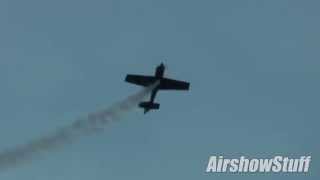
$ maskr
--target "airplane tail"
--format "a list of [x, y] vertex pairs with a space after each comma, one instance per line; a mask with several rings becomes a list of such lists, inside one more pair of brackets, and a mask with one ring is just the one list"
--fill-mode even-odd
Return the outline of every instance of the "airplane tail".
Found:
[[139, 107], [144, 108], [144, 113], [147, 113], [149, 110], [154, 109], [159, 109], [160, 105], [159, 103], [145, 102], [141, 102], [140, 104], [139, 102]]

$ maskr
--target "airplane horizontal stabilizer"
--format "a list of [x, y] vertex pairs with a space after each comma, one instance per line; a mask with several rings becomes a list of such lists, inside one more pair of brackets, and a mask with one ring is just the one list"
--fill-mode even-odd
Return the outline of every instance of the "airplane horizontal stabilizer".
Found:
[[139, 107], [145, 108], [148, 109], [159, 109], [160, 108], [160, 104], [159, 103], [145, 102], [141, 102], [140, 104], [139, 102]]

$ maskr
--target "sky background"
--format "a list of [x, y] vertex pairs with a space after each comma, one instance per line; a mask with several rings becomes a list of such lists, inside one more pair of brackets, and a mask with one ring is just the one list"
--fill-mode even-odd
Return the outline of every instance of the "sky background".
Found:
[[[0, 7], [0, 145], [0, 151], [29, 141], [53, 131], [58, 127], [70, 124], [77, 118], [121, 100], [141, 88], [123, 82], [126, 73], [153, 74], [155, 66], [162, 62], [168, 65], [166, 77], [190, 81], [191, 87], [190, 92], [160, 92], [155, 100], [161, 104], [161, 109], [144, 115], [138, 108], [121, 121], [109, 125], [104, 133], [82, 138], [76, 143], [44, 156], [30, 163], [0, 172], [0, 180], [39, 180], [132, 179], [142, 180], [147, 179], [219, 179], [223, 180], [242, 179], [320, 179], [319, 113], [320, 71], [320, 2], [315, 0], [301, 1], [290, 0], [252, 1], [218, 1], [201, 0], [197, 1], [147, 0], [126, 1], [122, 0], [54, 0], [0, 0]], [[277, 155], [297, 157], [304, 155], [312, 155], [311, 170], [306, 174], [206, 174], [205, 170], [210, 155], [222, 155], [226, 157], [270, 158]]]

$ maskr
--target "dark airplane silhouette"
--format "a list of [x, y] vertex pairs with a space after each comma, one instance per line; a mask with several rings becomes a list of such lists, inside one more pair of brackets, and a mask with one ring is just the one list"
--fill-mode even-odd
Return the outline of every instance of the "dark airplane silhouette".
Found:
[[187, 82], [170, 79], [163, 77], [165, 69], [165, 67], [163, 63], [160, 64], [160, 65], [156, 67], [155, 73], [154, 76], [137, 75], [129, 74], [126, 76], [125, 81], [138, 85], [146, 87], [150, 85], [151, 85], [157, 81], [159, 81], [159, 83], [153, 90], [151, 94], [150, 101], [145, 102], [141, 102], [139, 103], [139, 107], [144, 109], [144, 113], [147, 113], [149, 110], [154, 109], [159, 109], [160, 105], [159, 103], [154, 103], [154, 100], [158, 90], [188, 90], [189, 88], [189, 83]]

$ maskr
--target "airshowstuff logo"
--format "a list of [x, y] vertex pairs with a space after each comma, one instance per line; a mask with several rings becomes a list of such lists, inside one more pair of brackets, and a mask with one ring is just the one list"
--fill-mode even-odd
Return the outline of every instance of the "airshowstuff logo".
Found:
[[311, 160], [311, 156], [302, 156], [298, 158], [292, 158], [281, 156], [276, 156], [269, 159], [259, 159], [255, 158], [249, 159], [244, 156], [239, 157], [241, 158], [229, 159], [225, 158], [222, 156], [210, 156], [206, 170], [207, 173], [214, 173], [218, 172], [219, 173], [223, 172], [240, 173], [246, 172], [251, 173], [277, 173], [281, 172], [288, 173], [304, 173], [308, 172]]

